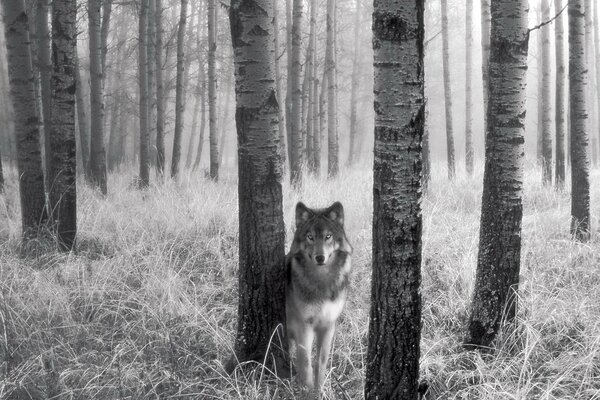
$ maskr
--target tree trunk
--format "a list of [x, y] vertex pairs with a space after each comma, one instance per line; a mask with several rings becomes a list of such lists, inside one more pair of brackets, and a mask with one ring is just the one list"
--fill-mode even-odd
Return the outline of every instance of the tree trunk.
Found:
[[150, 180], [149, 140], [148, 113], [148, 61], [147, 56], [148, 38], [147, 34], [148, 24], [148, 0], [141, 0], [139, 20], [139, 37], [138, 60], [139, 98], [139, 126], [140, 150], [139, 155], [140, 159], [139, 182], [140, 189], [148, 187]]
[[455, 176], [455, 153], [453, 127], [452, 112], [452, 97], [450, 75], [449, 48], [448, 16], [447, 7], [448, 0], [441, 0], [442, 41], [443, 47], [443, 69], [445, 116], [446, 126], [447, 163], [448, 167], [448, 178], [452, 180]]
[[88, 0], [89, 32], [90, 70], [91, 104], [90, 159], [90, 172], [91, 182], [93, 186], [100, 190], [102, 194], [107, 194], [107, 170], [103, 121], [104, 121], [103, 78], [101, 36], [101, 19], [100, 17], [102, 4], [102, 0]]
[[[555, 49], [556, 63], [555, 102], [555, 129], [556, 151], [556, 173], [555, 180], [557, 189], [563, 189], [565, 182], [565, 123], [565, 73], [564, 50], [564, 34], [563, 19], [562, 14], [555, 20]], [[563, 9], [562, 0], [555, 0], [555, 12], [558, 13]]]
[[[537, 161], [542, 167], [544, 163], [543, 158], [543, 129], [544, 123], [543, 119], [544, 113], [543, 109], [544, 105], [543, 80], [543, 38], [541, 30], [537, 29], [537, 57], [536, 61], [537, 69]], [[542, 11], [540, 7], [538, 14], [538, 23], [543, 23]]]
[[[193, 169], [195, 170], [199, 167], [201, 160], [202, 153], [203, 149], [205, 132], [206, 114], [206, 81], [203, 77], [202, 82], [201, 97], [202, 95], [201, 104], [201, 116], [199, 137], [198, 141], [196, 157], [194, 163]], [[201, 65], [202, 70], [203, 72], [203, 68]]]
[[175, 125], [172, 157], [171, 170], [171, 177], [176, 178], [179, 171], [179, 165], [181, 153], [181, 139], [183, 128], [183, 121], [185, 105], [184, 92], [184, 76], [185, 64], [184, 45], [187, 22], [187, 16], [188, 0], [181, 0], [181, 8], [178, 31], [177, 42], [177, 64], [176, 87], [175, 112]]
[[420, 207], [421, 199], [421, 143], [424, 130], [425, 107], [423, 62], [424, 20], [424, 2], [420, 0], [402, 3], [392, 0], [382, 0], [375, 3], [373, 18], [375, 125], [373, 211], [373, 240], [371, 301], [366, 368], [365, 399], [418, 399], [421, 320], [421, 300], [420, 296], [422, 215]]
[[217, 78], [215, 70], [216, 68], [216, 57], [215, 57], [217, 45], [216, 40], [217, 21], [216, 20], [216, 0], [208, 0], [208, 40], [209, 44], [208, 57], [208, 92], [209, 114], [209, 130], [210, 152], [210, 179], [217, 181], [219, 174], [219, 164], [217, 126], [216, 93]]
[[429, 185], [431, 178], [431, 160], [429, 139], [430, 135], [429, 128], [429, 113], [427, 104], [426, 103], [425, 120], [424, 125], [424, 130], [422, 142], [422, 185], [423, 191], [428, 191]]
[[600, 144], [600, 65], [599, 67], [600, 61], [600, 11], [599, 13], [600, 4], [595, 3], [593, 13], [594, 26], [595, 41], [594, 39], [595, 61], [596, 82], [597, 110], [597, 137]]
[[489, 92], [488, 127], [486, 150], [478, 262], [470, 316], [464, 346], [480, 348], [490, 347], [499, 330], [504, 316], [510, 322], [516, 315], [516, 301], [514, 294], [518, 287], [520, 264], [523, 179], [523, 163], [526, 104], [526, 78], [529, 31], [527, 25], [528, 4], [526, 0], [491, 0], [492, 23], [491, 28], [491, 47], [489, 69]]
[[15, 134], [17, 138], [17, 163], [19, 180], [23, 242], [25, 243], [40, 236], [42, 228], [47, 220], [47, 214], [44, 189], [44, 180], [40, 148], [39, 119], [37, 112], [35, 87], [29, 36], [28, 17], [23, 0], [16, 0], [3, 3], [5, 35], [6, 39], [8, 72], [10, 87], [10, 92], [14, 113]]
[[472, 132], [472, 72], [473, 58], [472, 54], [473, 32], [473, 0], [466, 0], [466, 24], [465, 28], [466, 32], [465, 47], [466, 50], [465, 79], [465, 163], [467, 175], [471, 176], [473, 173], [474, 165], [474, 156]]
[[90, 180], [90, 127], [87, 115], [87, 105], [83, 88], [87, 82], [82, 81], [81, 70], [79, 63], [79, 57], [76, 58], [76, 97], [77, 119], [79, 131], [81, 155], [84, 175], [87, 182], [91, 181]]
[[101, 62], [103, 74], [103, 80], [105, 80], [107, 75], [106, 72], [106, 63], [108, 51], [108, 39], [109, 33], [110, 23], [112, 12], [112, 4], [113, 0], [99, 0], [102, 4], [101, 32], [100, 34], [101, 38]]
[[339, 151], [337, 125], [337, 78], [336, 74], [335, 49], [336, 33], [335, 29], [336, 25], [336, 0], [327, 0], [327, 14], [326, 29], [327, 33], [326, 46], [326, 59], [325, 63], [327, 71], [328, 109], [328, 176], [333, 177], [337, 176], [339, 169]]
[[357, 131], [357, 99], [359, 88], [359, 80], [358, 76], [359, 72], [359, 59], [360, 55], [359, 50], [359, 34], [361, 10], [361, 0], [356, 0], [356, 6], [354, 26], [354, 50], [352, 66], [351, 81], [350, 117], [349, 149], [347, 163], [348, 167], [354, 163]]
[[327, 71], [324, 64], [319, 101], [319, 119], [318, 123], [319, 127], [318, 132], [315, 133], [315, 142], [313, 147], [316, 176], [319, 177], [321, 172], [322, 144], [326, 129], [325, 123], [326, 125], [327, 106], [326, 108], [328, 90], [327, 89]]
[[487, 127], [487, 121], [489, 97], [488, 83], [489, 79], [489, 67], [490, 45], [491, 14], [490, 9], [490, 0], [481, 0], [481, 37], [482, 59], [482, 72], [483, 102], [484, 136], [487, 135], [488, 128]]
[[46, 192], [49, 193], [52, 185], [51, 177], [52, 164], [52, 157], [50, 145], [51, 140], [50, 135], [51, 111], [52, 102], [51, 99], [52, 94], [51, 90], [52, 64], [50, 50], [49, 13], [49, 7], [48, 0], [37, 0], [36, 23], [37, 49], [37, 64], [40, 74], [40, 78], [41, 100], [42, 108], [41, 112], [43, 137], [45, 182]]
[[288, 83], [291, 87], [291, 101], [290, 120], [291, 134], [288, 143], [290, 150], [291, 183], [295, 185], [301, 185], [303, 159], [302, 155], [302, 136], [301, 132], [302, 122], [302, 114], [301, 105], [302, 99], [301, 76], [302, 72], [301, 57], [302, 21], [302, 0], [293, 0], [292, 48], [291, 46], [292, 65], [291, 74], [288, 79]]
[[308, 86], [307, 91], [305, 129], [306, 133], [305, 152], [305, 157], [309, 170], [312, 171], [313, 167], [312, 163], [313, 159], [314, 135], [315, 135], [313, 119], [315, 110], [314, 97], [315, 68], [316, 60], [316, 16], [318, 4], [316, 0], [311, 0], [310, 19], [309, 23], [310, 27], [309, 34], [308, 54], [306, 62], [305, 82]]
[[[320, 148], [320, 134], [319, 115], [320, 111], [319, 106], [319, 81], [317, 77], [318, 69], [318, 65], [316, 57], [317, 53], [317, 39], [315, 34], [314, 45], [315, 62], [313, 64], [313, 86], [312, 113], [312, 122], [312, 137], [310, 165], [310, 172], [314, 175], [318, 174], [317, 168], [320, 168], [320, 163], [317, 159], [316, 149], [317, 143]], [[318, 157], [320, 159], [320, 153]]]
[[156, 96], [157, 90], [156, 67], [156, 18], [156, 0], [149, 0], [148, 19], [147, 46], [148, 92], [148, 109], [149, 149], [149, 162], [151, 166], [155, 166], [157, 158], [156, 144], [157, 120], [157, 103]]
[[[550, 90], [551, 80], [550, 37], [550, 25], [541, 26], [542, 44], [542, 136], [542, 153], [543, 183], [547, 185], [552, 184], [552, 174], [553, 170], [552, 157], [551, 118], [551, 95]], [[550, 5], [549, 0], [542, 0], [542, 20], [547, 22], [550, 18]]]
[[285, 0], [286, 12], [286, 42], [287, 64], [287, 81], [286, 88], [285, 111], [287, 154], [287, 162], [286, 164], [289, 168], [290, 174], [292, 169], [292, 154], [294, 145], [292, 139], [292, 94], [293, 90], [292, 86], [293, 68], [293, 35], [292, 0]]
[[156, 6], [155, 20], [156, 28], [156, 45], [155, 50], [156, 94], [157, 113], [156, 120], [156, 157], [157, 171], [160, 176], [164, 175], [165, 153], [164, 141], [165, 121], [164, 81], [163, 77], [163, 25], [162, 21], [163, 9], [162, 0], [156, 0]]
[[590, 190], [589, 171], [590, 167], [589, 152], [589, 137], [587, 129], [588, 114], [586, 103], [586, 91], [588, 87], [588, 82], [585, 51], [584, 0], [570, 0], [568, 4], [569, 32], [568, 36], [569, 46], [569, 82], [571, 153], [571, 176], [572, 180], [571, 197], [571, 233], [578, 241], [588, 241], [590, 236]]
[[285, 344], [280, 349], [278, 339], [271, 344], [270, 339], [276, 329], [283, 336], [282, 326], [285, 322], [285, 283], [284, 256], [285, 234], [282, 205], [282, 166], [279, 154], [278, 111], [274, 65], [274, 51], [272, 15], [273, 9], [272, 0], [257, 0], [249, 4], [243, 0], [232, 0], [230, 11], [231, 34], [234, 51], [236, 86], [236, 121], [238, 136], [239, 181], [239, 283], [238, 328], [235, 344], [235, 353], [229, 369], [239, 362], [272, 360], [266, 356], [267, 351], [274, 356], [279, 373], [286, 365], [284, 361]]
[[282, 81], [279, 60], [280, 44], [279, 40], [280, 32], [278, 7], [277, 6], [277, 1], [273, 1], [273, 6], [274, 18], [273, 22], [274, 26], [275, 70], [277, 95], [279, 106], [279, 135], [280, 155], [285, 166], [287, 157], [286, 142], [286, 131], [284, 105], [286, 102], [282, 90]]
[[194, 140], [195, 136], [194, 133], [196, 132], [201, 99], [200, 92], [199, 94], [201, 85], [200, 79], [198, 79], [198, 83], [195, 87], [194, 100], [194, 105], [192, 113], [192, 121], [190, 129], [188, 145], [187, 153], [186, 158], [186, 168], [189, 168], [192, 164], [193, 160], [194, 146]]
[[201, 29], [204, 13], [204, 7], [203, 9], [204, 2], [201, 2], [199, 6], [199, 10], [197, 14], [196, 51], [198, 66], [198, 72], [196, 85], [195, 100], [192, 124], [190, 132], [190, 138], [188, 146], [188, 152], [186, 164], [186, 167], [190, 167], [194, 161], [194, 140], [197, 127], [199, 109], [201, 105], [205, 100], [205, 96], [204, 91], [206, 86], [205, 81], [204, 64], [201, 50]]
[[52, 67], [51, 92], [53, 96], [51, 104], [51, 120], [48, 125], [50, 133], [50, 147], [52, 158], [48, 181], [51, 182], [50, 201], [51, 217], [53, 228], [57, 236], [58, 246], [61, 251], [70, 251], [74, 248], [77, 229], [76, 194], [76, 151], [75, 128], [75, 93], [73, 89], [76, 84], [76, 77], [74, 72], [77, 67], [76, 62], [76, 44], [77, 38], [76, 19], [77, 9], [76, 0], [54, 0], [52, 8]]

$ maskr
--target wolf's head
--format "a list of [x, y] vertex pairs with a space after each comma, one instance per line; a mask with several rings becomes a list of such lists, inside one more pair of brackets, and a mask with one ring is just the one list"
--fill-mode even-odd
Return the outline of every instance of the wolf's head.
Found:
[[307, 207], [300, 201], [296, 206], [296, 231], [291, 251], [293, 253], [303, 252], [315, 265], [326, 265], [336, 251], [342, 251], [348, 253], [352, 253], [352, 249], [346, 237], [343, 226], [344, 222], [344, 212], [342, 204], [338, 202], [333, 203], [330, 207], [323, 209], [311, 209]]

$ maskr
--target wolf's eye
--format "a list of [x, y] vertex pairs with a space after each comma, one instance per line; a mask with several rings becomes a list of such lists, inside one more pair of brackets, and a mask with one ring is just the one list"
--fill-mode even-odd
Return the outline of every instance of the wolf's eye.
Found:
[[309, 234], [305, 237], [310, 241], [314, 240], [313, 239], [313, 236]]
[[326, 240], [328, 240], [332, 238], [332, 235], [331, 234], [327, 234], [325, 237]]

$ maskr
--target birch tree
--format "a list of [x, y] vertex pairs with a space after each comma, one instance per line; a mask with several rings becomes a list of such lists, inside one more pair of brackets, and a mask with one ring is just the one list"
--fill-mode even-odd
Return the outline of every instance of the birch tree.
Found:
[[448, 179], [453, 179], [455, 175], [455, 156], [454, 139], [452, 113], [452, 97], [450, 75], [449, 50], [448, 12], [447, 9], [447, 4], [448, 0], [441, 0], [442, 37], [442, 48], [443, 70], [444, 92], [444, 97], [446, 129], [447, 162], [448, 174]]
[[104, 111], [103, 88], [102, 50], [101, 29], [101, 16], [102, 0], [88, 0], [89, 36], [90, 70], [91, 125], [90, 136], [90, 176], [92, 185], [96, 188], [100, 190], [102, 194], [107, 194], [107, 170], [104, 131]]
[[19, 180], [22, 230], [22, 238], [25, 243], [41, 235], [43, 227], [47, 220], [47, 214], [44, 190], [44, 180], [40, 148], [39, 119], [37, 113], [34, 74], [32, 66], [31, 45], [28, 27], [29, 22], [24, 0], [15, 0], [3, 3], [5, 35], [6, 40], [8, 72], [10, 88], [10, 95], [14, 112], [14, 127], [17, 140], [17, 164]]
[[357, 133], [357, 99], [359, 87], [359, 81], [358, 77], [359, 71], [359, 33], [361, 10], [361, 0], [356, 0], [356, 5], [354, 25], [354, 51], [352, 63], [351, 84], [350, 115], [349, 151], [347, 164], [351, 165], [354, 161]]
[[147, 56], [148, 40], [148, 22], [149, 0], [141, 0], [140, 6], [139, 23], [138, 73], [139, 91], [139, 145], [140, 151], [139, 155], [140, 159], [139, 174], [139, 185], [141, 189], [148, 187], [150, 180], [150, 139], [148, 119], [149, 114], [148, 101], [148, 60]]
[[327, 74], [327, 82], [328, 100], [327, 104], [328, 108], [327, 114], [328, 157], [328, 167], [327, 169], [329, 177], [335, 177], [339, 171], [339, 150], [337, 124], [337, 84], [335, 42], [336, 28], [336, 0], [327, 0], [326, 29], [327, 34], [326, 39], [326, 58], [325, 63]]
[[468, 175], [473, 175], [473, 170], [474, 156], [472, 132], [472, 71], [473, 57], [472, 53], [473, 33], [473, 0], [467, 0], [465, 5], [466, 9], [465, 30], [466, 34], [465, 39], [465, 47], [466, 51], [465, 56], [465, 126], [465, 161], [466, 171]]
[[282, 206], [282, 166], [279, 151], [278, 119], [279, 115], [274, 67], [273, 16], [273, 0], [256, 0], [250, 3], [243, 0], [232, 0], [229, 14], [234, 52], [236, 90], [236, 121], [238, 136], [239, 180], [239, 277], [238, 330], [235, 343], [236, 362], [254, 361], [263, 362], [270, 347], [277, 366], [283, 367], [283, 349], [269, 343], [273, 333], [285, 321], [285, 272], [282, 266], [284, 262], [285, 231]]
[[571, 233], [578, 241], [588, 241], [590, 234], [590, 188], [589, 173], [590, 163], [588, 151], [589, 141], [587, 121], [588, 117], [586, 102], [586, 94], [588, 79], [587, 74], [585, 50], [585, 31], [584, 0], [569, 0], [568, 7], [568, 17], [569, 31], [568, 35], [569, 47], [569, 89], [571, 160]]
[[600, 14], [599, 10], [600, 6], [598, 3], [595, 3], [593, 9], [594, 32], [595, 38], [594, 42], [595, 60], [596, 84], [596, 92], [597, 100], [596, 102], [597, 108], [596, 112], [598, 125], [596, 126], [597, 132], [598, 142], [600, 146], [600, 65]]
[[302, 98], [301, 77], [302, 69], [301, 60], [302, 10], [302, 0], [293, 0], [292, 44], [291, 51], [292, 61], [291, 70], [291, 74], [287, 81], [291, 88], [291, 95], [290, 124], [291, 132], [288, 143], [290, 150], [290, 158], [291, 178], [292, 184], [300, 184], [303, 160], [302, 147], [303, 147], [301, 130], [302, 124], [302, 117], [301, 102]]
[[[565, 165], [565, 72], [564, 49], [564, 33], [563, 18], [561, 13], [555, 21], [555, 50], [556, 64], [555, 97], [555, 124], [556, 168], [555, 183], [557, 188], [560, 189], [564, 188], [566, 170]], [[555, 0], [555, 11], [558, 13], [563, 9], [562, 0]]]
[[421, 280], [421, 234], [422, 230], [421, 199], [421, 144], [424, 128], [425, 107], [423, 62], [424, 20], [424, 0], [398, 2], [394, 0], [381, 0], [374, 3], [373, 19], [375, 139], [374, 151], [373, 224], [373, 257], [371, 300], [366, 367], [365, 399], [418, 399], [421, 320], [421, 301], [419, 289]]
[[282, 91], [282, 80], [279, 61], [280, 42], [279, 41], [280, 31], [278, 7], [278, 2], [273, 0], [273, 8], [274, 18], [273, 22], [274, 26], [274, 37], [275, 59], [275, 67], [276, 87], [279, 105], [279, 136], [280, 154], [284, 163], [287, 157], [286, 142], [285, 108], [286, 100]]
[[76, 84], [76, 42], [77, 38], [76, 19], [77, 9], [76, 0], [54, 0], [52, 7], [52, 64], [51, 87], [52, 99], [49, 126], [50, 151], [51, 159], [48, 182], [51, 182], [50, 199], [51, 220], [57, 237], [59, 249], [63, 251], [71, 251], [75, 244], [75, 238], [77, 230], [76, 183], [75, 95], [73, 89]]
[[218, 136], [217, 125], [216, 92], [217, 79], [216, 76], [216, 57], [215, 59], [217, 45], [216, 40], [216, 0], [208, 0], [208, 40], [209, 44], [208, 57], [208, 91], [209, 113], [209, 130], [210, 152], [210, 178], [218, 181], [219, 171]]
[[504, 315], [509, 322], [514, 318], [516, 310], [515, 300], [513, 296], [518, 284], [520, 265], [523, 181], [523, 163], [526, 102], [526, 80], [529, 31], [527, 27], [528, 4], [526, 0], [491, 0], [491, 32], [490, 39], [488, 124], [478, 259], [473, 297], [465, 342], [465, 346], [490, 347], [499, 330]]
[[[550, 37], [550, 24], [540, 27], [540, 33], [542, 37], [542, 105], [542, 154], [543, 184], [552, 184], [552, 174], [553, 170], [552, 159], [551, 118], [551, 105], [550, 90], [551, 80]], [[550, 17], [550, 5], [549, 0], [542, 0], [542, 21], [549, 21]]]
[[178, 32], [177, 41], [177, 65], [176, 86], [175, 115], [175, 125], [172, 157], [171, 170], [171, 178], [177, 177], [179, 170], [179, 166], [181, 154], [181, 139], [183, 128], [183, 115], [185, 107], [184, 90], [184, 65], [185, 61], [184, 46], [187, 21], [187, 16], [188, 0], [181, 0], [181, 5]]

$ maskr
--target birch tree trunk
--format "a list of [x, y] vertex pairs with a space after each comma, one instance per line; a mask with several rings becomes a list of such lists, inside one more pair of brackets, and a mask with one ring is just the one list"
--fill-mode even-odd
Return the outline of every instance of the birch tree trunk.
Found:
[[[558, 190], [564, 188], [566, 171], [565, 162], [565, 75], [564, 48], [564, 33], [563, 18], [562, 14], [555, 19], [555, 46], [556, 68], [555, 95], [555, 130], [556, 152], [556, 168], [555, 183]], [[563, 9], [562, 0], [555, 0], [555, 12], [558, 13]]]
[[[239, 284], [238, 329], [236, 337], [234, 363], [252, 360], [262, 363], [266, 358], [269, 362], [273, 353], [278, 368], [285, 368], [284, 355], [287, 345], [280, 349], [278, 341], [269, 343], [274, 331], [278, 330], [280, 335], [284, 334], [282, 329], [285, 319], [285, 283], [284, 258], [285, 232], [282, 205], [282, 166], [279, 151], [278, 119], [279, 115], [274, 67], [273, 16], [273, 0], [256, 0], [250, 3], [243, 0], [232, 0], [230, 11], [231, 32], [234, 55], [236, 86], [236, 122], [238, 134], [239, 184]], [[269, 349], [269, 357], [264, 356]]]
[[448, 176], [449, 180], [455, 178], [455, 153], [453, 127], [452, 110], [452, 97], [450, 76], [449, 53], [449, 44], [448, 17], [447, 6], [448, 0], [441, 0], [442, 37], [443, 51], [443, 74], [444, 88], [446, 131], [447, 158]]
[[421, 320], [421, 301], [419, 289], [421, 280], [421, 234], [422, 230], [421, 199], [421, 143], [424, 130], [425, 107], [423, 62], [424, 22], [424, 0], [399, 2], [392, 0], [381, 0], [374, 3], [373, 22], [375, 136], [374, 155], [373, 222], [373, 256], [371, 300], [366, 367], [365, 399], [418, 399]]
[[216, 41], [216, 0], [208, 0], [208, 40], [209, 44], [208, 59], [208, 91], [209, 113], [209, 129], [210, 151], [210, 178], [217, 181], [219, 174], [219, 165], [218, 142], [216, 99], [216, 59], [215, 57], [217, 44]]
[[339, 151], [337, 125], [337, 82], [335, 57], [336, 13], [336, 0], [327, 0], [327, 14], [326, 29], [327, 33], [326, 52], [326, 61], [325, 61], [327, 72], [328, 104], [328, 176], [333, 177], [337, 176], [339, 169]]
[[319, 128], [318, 133], [315, 134], [315, 142], [313, 147], [316, 176], [320, 176], [321, 171], [322, 145], [326, 130], [327, 102], [327, 71], [324, 65], [319, 100]]
[[100, 190], [102, 194], [107, 194], [107, 174], [106, 157], [104, 133], [104, 122], [103, 78], [102, 59], [101, 28], [101, 16], [102, 0], [88, 0], [89, 34], [90, 72], [91, 123], [90, 140], [90, 172], [91, 182], [94, 187]]
[[285, 111], [286, 116], [285, 120], [286, 126], [287, 161], [286, 165], [290, 168], [289, 169], [291, 175], [292, 163], [292, 153], [293, 149], [292, 132], [292, 95], [293, 89], [291, 84], [293, 73], [293, 55], [291, 50], [293, 49], [293, 29], [292, 6], [292, 0], [285, 0], [286, 12], [286, 42], [287, 64], [287, 81], [286, 88]]
[[[552, 176], [553, 170], [552, 157], [551, 118], [551, 95], [550, 91], [551, 79], [550, 38], [550, 24], [540, 27], [542, 38], [542, 153], [543, 183], [547, 185], [552, 184]], [[549, 0], [542, 0], [542, 20], [546, 21], [550, 20], [550, 5]]]
[[359, 88], [359, 81], [358, 77], [359, 71], [359, 33], [361, 9], [361, 0], [355, 0], [356, 7], [354, 25], [354, 50], [352, 66], [351, 85], [350, 114], [349, 152], [347, 162], [348, 167], [354, 163], [357, 130], [357, 99]]
[[139, 187], [142, 189], [149, 187], [150, 179], [149, 141], [150, 139], [148, 121], [148, 61], [147, 57], [148, 39], [147, 33], [148, 29], [148, 0], [141, 0], [139, 20], [139, 37], [138, 60], [139, 99], [139, 132], [140, 154]]
[[585, 48], [584, 5], [584, 0], [569, 0], [568, 7], [569, 31], [568, 35], [569, 47], [569, 82], [571, 153], [571, 177], [572, 181], [571, 194], [571, 233], [578, 241], [588, 241], [590, 236], [590, 187], [589, 174], [590, 164], [589, 155], [588, 115], [586, 103], [586, 93], [588, 80], [587, 73]]
[[112, 4], [113, 0], [99, 0], [102, 4], [102, 13], [100, 34], [101, 48], [101, 62], [103, 74], [103, 80], [105, 80], [107, 76], [106, 71], [106, 63], [108, 51], [108, 40], [112, 10]]
[[163, 10], [163, 5], [162, 0], [155, 0], [156, 4], [155, 21], [156, 36], [155, 57], [156, 89], [156, 105], [157, 110], [156, 121], [156, 157], [157, 171], [159, 176], [164, 176], [165, 152], [164, 142], [165, 120], [164, 82], [163, 75], [164, 68], [163, 65]]
[[597, 108], [597, 127], [596, 125], [598, 142], [600, 143], [600, 65], [599, 67], [600, 61], [600, 11], [599, 13], [600, 4], [596, 3], [595, 2], [593, 10], [594, 29], [595, 41], [594, 39], [595, 60], [596, 84]]
[[[536, 38], [537, 42], [537, 57], [536, 61], [537, 69], [537, 161], [542, 167], [544, 163], [543, 158], [543, 129], [544, 123], [543, 118], [544, 114], [543, 109], [544, 105], [543, 80], [543, 38], [541, 30], [538, 29]], [[541, 6], [538, 13], [538, 24], [543, 22]]]
[[472, 54], [473, 34], [473, 0], [467, 0], [465, 5], [466, 9], [465, 30], [466, 34], [465, 43], [466, 54], [465, 59], [465, 141], [465, 163], [467, 175], [471, 176], [473, 174], [474, 164], [474, 159], [472, 123], [472, 72], [473, 58]]
[[22, 237], [25, 244], [31, 240], [41, 236], [43, 227], [47, 220], [47, 211], [45, 202], [44, 181], [40, 148], [39, 119], [37, 114], [36, 93], [29, 35], [29, 23], [24, 0], [15, 0], [3, 3], [5, 33], [7, 52], [7, 58], [10, 93], [14, 114], [15, 133], [17, 140], [17, 164], [19, 180], [22, 228]]
[[316, 149], [317, 143], [320, 147], [320, 133], [319, 116], [320, 112], [319, 103], [319, 79], [317, 78], [318, 70], [318, 65], [316, 56], [317, 54], [317, 46], [318, 40], [315, 34], [314, 43], [315, 62], [313, 64], [313, 80], [312, 121], [308, 123], [312, 123], [312, 137], [310, 165], [310, 171], [313, 175], [317, 175], [320, 169], [320, 161], [318, 164], [317, 157], [320, 158], [320, 148], [319, 150], [319, 155], [316, 154]]
[[280, 105], [279, 110], [279, 135], [280, 155], [282, 159], [283, 165], [285, 165], [287, 156], [286, 143], [286, 123], [285, 121], [286, 117], [284, 112], [285, 106], [287, 103], [282, 91], [282, 80], [279, 60], [280, 44], [279, 39], [280, 33], [279, 16], [277, 4], [277, 1], [273, 1], [273, 6], [274, 18], [273, 22], [274, 26], [275, 70], [276, 82], [276, 86], [278, 101]]
[[54, 0], [52, 8], [52, 72], [51, 89], [52, 97], [49, 130], [51, 162], [48, 181], [51, 182], [50, 201], [51, 219], [54, 231], [57, 236], [58, 246], [61, 251], [70, 251], [74, 248], [77, 229], [76, 184], [75, 93], [73, 89], [76, 84], [75, 68], [77, 68], [76, 57], [77, 30], [76, 23], [77, 5], [75, 0]]
[[291, 133], [288, 144], [290, 147], [290, 156], [291, 182], [295, 185], [301, 185], [303, 159], [302, 155], [302, 135], [301, 131], [302, 125], [302, 111], [301, 107], [302, 97], [301, 76], [302, 72], [301, 59], [302, 14], [302, 0], [293, 0], [292, 48], [291, 46], [292, 65], [291, 74], [288, 79], [288, 83], [291, 87], [291, 100], [290, 121]]
[[489, 75], [490, 39], [491, 21], [490, 0], [481, 0], [481, 37], [482, 59], [482, 72], [483, 102], [484, 136], [487, 135], [488, 130], [487, 125], [488, 105], [489, 101], [489, 86], [488, 88]]
[[314, 100], [314, 87], [315, 75], [316, 51], [315, 47], [316, 41], [316, 15], [318, 4], [316, 0], [311, 0], [310, 22], [309, 20], [310, 29], [308, 50], [308, 54], [306, 62], [305, 82], [308, 86], [306, 89], [307, 94], [306, 103], [306, 115], [305, 124], [306, 136], [305, 149], [306, 161], [311, 172], [313, 168], [312, 162], [313, 158], [314, 135], [313, 124], [314, 111], [315, 107], [313, 100]]
[[515, 317], [516, 305], [514, 294], [518, 285], [520, 265], [522, 209], [524, 140], [526, 105], [526, 78], [529, 31], [527, 25], [528, 4], [526, 0], [491, 0], [491, 45], [489, 69], [489, 95], [488, 124], [478, 261], [470, 315], [465, 342], [468, 347], [490, 347], [499, 330], [504, 316], [509, 322]]
[[171, 170], [171, 177], [176, 178], [179, 172], [179, 166], [181, 154], [181, 139], [183, 128], [183, 121], [185, 104], [184, 93], [184, 80], [185, 62], [184, 45], [187, 22], [187, 16], [188, 0], [181, 0], [181, 6], [178, 31], [177, 44], [177, 64], [176, 87], [175, 112], [175, 125], [172, 157]]
[[46, 193], [49, 193], [52, 185], [51, 177], [52, 164], [52, 158], [50, 144], [51, 141], [50, 134], [52, 95], [51, 89], [52, 65], [50, 50], [49, 9], [49, 5], [48, 0], [37, 0], [36, 23], [37, 49], [37, 64], [40, 75], [41, 103], [42, 104], [41, 115], [43, 124], [42, 126], [44, 150], [44, 156], [43, 160], [44, 164]]

